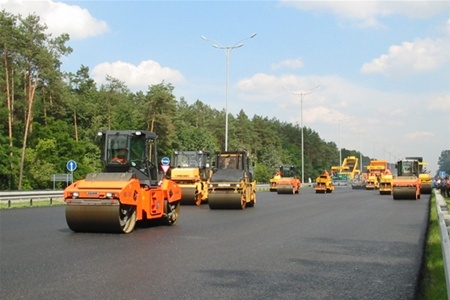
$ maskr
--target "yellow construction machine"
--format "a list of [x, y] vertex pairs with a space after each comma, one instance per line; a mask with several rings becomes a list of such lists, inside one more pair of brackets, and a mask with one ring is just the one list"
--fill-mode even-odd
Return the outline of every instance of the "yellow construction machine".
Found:
[[278, 181], [281, 177], [281, 172], [279, 171], [277, 171], [273, 178], [272, 177], [269, 181], [269, 191], [272, 192], [276, 192], [277, 190], [277, 183]]
[[394, 200], [403, 199], [410, 199], [415, 200], [420, 199], [421, 182], [418, 176], [419, 174], [419, 162], [416, 158], [410, 159], [405, 159], [398, 161], [396, 165], [397, 171], [397, 177], [394, 178], [392, 182], [392, 194]]
[[419, 164], [419, 172], [418, 176], [421, 182], [421, 189], [420, 193], [423, 194], [431, 194], [432, 188], [432, 179], [430, 173], [427, 171], [425, 166], [429, 165], [428, 164], [427, 162], [423, 162], [423, 157], [406, 157], [406, 159], [418, 160]]
[[135, 130], [109, 130], [98, 133], [101, 139], [101, 156], [104, 168], [102, 172], [88, 174], [86, 178], [75, 182], [64, 190], [64, 200], [66, 204], [66, 220], [69, 228], [76, 232], [105, 232], [128, 233], [133, 231], [137, 221], [161, 220], [168, 225], [173, 225], [177, 223], [180, 212], [181, 188], [174, 182], [164, 177], [158, 166], [156, 142], [157, 136], [154, 132]]
[[282, 165], [279, 169], [280, 178], [276, 182], [276, 188], [277, 194], [298, 194], [300, 190], [301, 185], [301, 181], [298, 176], [297, 168], [292, 165]]
[[172, 166], [170, 178], [179, 185], [182, 190], [182, 194], [181, 205], [200, 205], [208, 201], [208, 195], [209, 183], [212, 172], [210, 165], [211, 152], [200, 149], [199, 151], [175, 151], [172, 157]]
[[379, 189], [379, 187], [381, 176], [387, 169], [387, 161], [385, 160], [371, 160], [369, 166], [367, 166], [367, 170], [368, 174], [366, 182], [366, 189], [369, 190]]
[[390, 195], [392, 192], [392, 184], [393, 176], [391, 172], [390, 171], [386, 171], [380, 175], [379, 190], [380, 195]]
[[355, 176], [359, 175], [361, 171], [359, 170], [358, 165], [358, 158], [354, 156], [348, 156], [343, 160], [340, 173], [344, 175], [348, 175], [348, 178], [351, 180], [355, 179]]
[[333, 182], [331, 177], [327, 171], [325, 171], [325, 172], [316, 178], [315, 191], [317, 193], [331, 193], [334, 189], [334, 187]]
[[216, 153], [215, 165], [213, 174], [210, 181], [209, 188], [209, 197], [208, 202], [210, 209], [243, 209], [247, 207], [253, 207], [256, 202], [256, 182], [253, 178], [253, 170], [250, 158], [246, 151], [226, 151]]

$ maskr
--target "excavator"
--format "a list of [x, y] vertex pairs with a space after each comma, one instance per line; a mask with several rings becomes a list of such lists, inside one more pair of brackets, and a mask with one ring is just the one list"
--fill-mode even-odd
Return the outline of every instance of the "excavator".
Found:
[[423, 162], [423, 157], [406, 157], [406, 159], [418, 160], [419, 164], [419, 174], [418, 176], [421, 182], [421, 189], [420, 193], [423, 194], [431, 194], [432, 188], [432, 179], [430, 173], [426, 171], [426, 167], [428, 164], [427, 162]]
[[298, 176], [297, 168], [292, 165], [281, 165], [279, 169], [280, 178], [276, 182], [276, 188], [277, 194], [298, 194], [300, 190], [301, 185], [301, 181]]
[[209, 197], [208, 202], [210, 209], [243, 209], [254, 206], [256, 202], [256, 182], [253, 178], [252, 166], [249, 156], [246, 151], [227, 151], [223, 152], [217, 152], [214, 164], [214, 171], [209, 184]]
[[156, 133], [142, 130], [108, 130], [99, 132], [103, 171], [96, 173], [89, 173], [84, 179], [76, 181], [64, 190], [65, 212], [67, 225], [73, 232], [98, 232], [131, 233], [134, 229], [137, 222], [156, 221], [170, 225], [175, 225], [179, 219], [182, 194], [181, 188], [175, 182], [164, 177], [162, 172], [158, 167], [157, 156]]
[[175, 151], [172, 160], [172, 166], [170, 178], [179, 185], [182, 190], [182, 194], [181, 205], [200, 205], [208, 201], [208, 197], [209, 181], [212, 174], [212, 170], [210, 166], [210, 159], [211, 153], [208, 151], [201, 150], [197, 151]]
[[392, 194], [394, 200], [403, 199], [410, 199], [415, 200], [420, 199], [421, 182], [418, 176], [419, 174], [419, 160], [415, 159], [408, 159], [407, 158], [398, 161], [396, 165], [397, 171], [397, 177], [392, 180]]

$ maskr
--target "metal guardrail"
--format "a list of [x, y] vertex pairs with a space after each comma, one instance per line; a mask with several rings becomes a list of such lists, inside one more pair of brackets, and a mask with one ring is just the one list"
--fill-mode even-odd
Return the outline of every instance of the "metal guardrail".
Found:
[[447, 299], [450, 299], [450, 246], [449, 232], [450, 228], [450, 215], [448, 206], [444, 198], [436, 188], [434, 191], [436, 199], [436, 205], [438, 220], [440, 231], [441, 243], [443, 259], [444, 268], [446, 280], [447, 292]]
[[12, 202], [21, 202], [29, 201], [31, 207], [33, 205], [33, 200], [42, 199], [49, 199], [52, 206], [53, 200], [58, 199], [63, 199], [63, 191], [61, 190], [59, 191], [16, 191], [0, 192], [0, 203], [7, 202], [9, 209]]

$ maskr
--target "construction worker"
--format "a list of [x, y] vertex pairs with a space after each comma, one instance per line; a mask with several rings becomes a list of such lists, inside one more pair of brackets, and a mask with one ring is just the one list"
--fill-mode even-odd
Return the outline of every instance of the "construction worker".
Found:
[[128, 152], [127, 149], [119, 149], [116, 156], [110, 161], [115, 162], [122, 164], [125, 164], [127, 161], [127, 156]]

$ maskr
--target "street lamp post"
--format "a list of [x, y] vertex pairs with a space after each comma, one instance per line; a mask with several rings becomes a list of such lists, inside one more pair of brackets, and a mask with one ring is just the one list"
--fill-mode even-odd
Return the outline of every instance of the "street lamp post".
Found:
[[224, 46], [221, 44], [213, 40], [209, 39], [204, 36], [200, 36], [204, 40], [212, 43], [212, 47], [219, 49], [225, 50], [226, 58], [226, 76], [225, 99], [225, 151], [229, 150], [228, 149], [228, 93], [229, 71], [229, 64], [230, 54], [232, 50], [244, 46], [243, 41], [254, 37], [258, 34], [254, 33], [254, 34], [237, 42], [234, 45], [230, 46]]
[[[312, 90], [317, 88], [321, 85], [318, 84], [318, 85], [311, 89], [307, 91], [298, 93], [297, 93], [293, 91], [290, 92], [294, 95], [300, 96], [301, 112], [300, 124], [301, 128], [301, 153], [302, 173], [302, 185], [304, 182], [304, 142], [303, 123], [303, 97], [312, 93]], [[286, 89], [288, 88], [283, 87]]]

